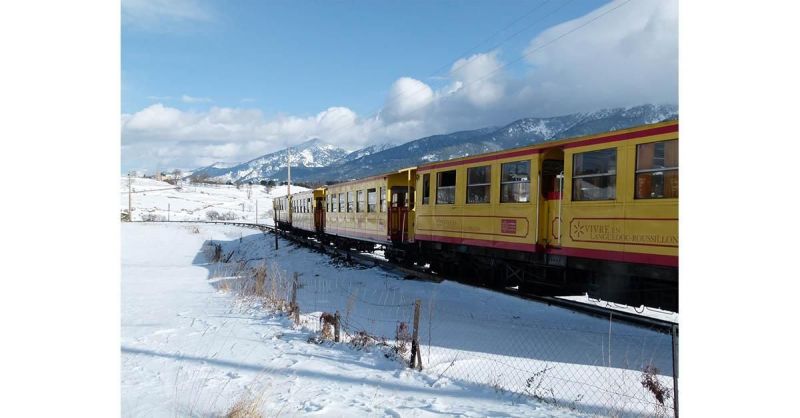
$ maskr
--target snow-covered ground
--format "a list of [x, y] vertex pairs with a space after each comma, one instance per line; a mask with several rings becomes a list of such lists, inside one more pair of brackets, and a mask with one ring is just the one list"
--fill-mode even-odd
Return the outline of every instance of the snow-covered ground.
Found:
[[[321, 415], [325, 416], [575, 416], [579, 414], [489, 387], [455, 381], [441, 376], [432, 359], [423, 353], [430, 370], [421, 373], [412, 371], [396, 360], [387, 359], [379, 349], [359, 350], [344, 344], [315, 344], [306, 342], [312, 331], [309, 327], [294, 329], [285, 317], [239, 303], [232, 294], [217, 290], [212, 279], [215, 266], [207, 262], [202, 248], [207, 241], [224, 242], [225, 251], [240, 245], [239, 255], [250, 257], [258, 252], [288, 271], [302, 272], [303, 284], [298, 301], [306, 321], [338, 304], [343, 296], [337, 291], [325, 293], [325, 289], [363, 289], [355, 293], [358, 299], [370, 300], [370, 295], [391, 294], [378, 289], [404, 288], [392, 298], [395, 303], [421, 292], [429, 294], [435, 284], [406, 281], [377, 269], [357, 269], [333, 265], [327, 257], [281, 242], [281, 250], [268, 252], [269, 246], [261, 233], [233, 226], [142, 223], [123, 223], [122, 228], [122, 290], [121, 383], [123, 416], [222, 416], [239, 398], [256, 397], [265, 416]], [[448, 295], [457, 296], [472, 293], [484, 301], [486, 293], [462, 286], [443, 285], [436, 303], [450, 307]], [[357, 314], [370, 315], [367, 304], [357, 303], [352, 308], [352, 321]], [[514, 307], [497, 305], [501, 313]], [[434, 322], [445, 328], [450, 325], [443, 320]], [[380, 321], [381, 317], [373, 316], [366, 321]]]
[[[265, 415], [319, 414], [329, 416], [426, 416], [441, 415], [486, 416], [572, 416], [579, 413], [563, 407], [605, 415], [650, 415], [670, 409], [660, 407], [641, 385], [643, 366], [650, 364], [659, 370], [658, 380], [671, 389], [671, 343], [670, 336], [596, 318], [486, 290], [450, 282], [434, 283], [411, 281], [377, 268], [360, 268], [339, 264], [329, 257], [282, 241], [276, 252], [271, 235], [228, 225], [123, 224], [122, 365], [123, 414], [127, 416], [205, 415], [222, 413], [248, 390], [262, 397]], [[284, 317], [237, 303], [232, 294], [218, 291], [220, 264], [209, 264], [202, 248], [210, 241], [221, 245], [230, 265], [268, 263], [287, 273], [301, 273], [298, 298], [303, 326], [295, 330]], [[385, 358], [375, 346], [368, 353], [343, 344], [311, 344], [306, 341], [319, 327], [320, 313], [340, 311], [347, 337], [361, 331], [392, 341], [398, 322], [411, 323], [413, 301], [422, 300], [421, 336], [423, 372], [408, 371], [399, 361]]]
[[[208, 220], [208, 211], [214, 211], [221, 215], [226, 214], [233, 220], [243, 222], [256, 222], [256, 211], [258, 211], [258, 223], [272, 224], [272, 199], [279, 196], [286, 196], [287, 186], [276, 186], [268, 189], [260, 185], [243, 185], [238, 188], [232, 185], [193, 184], [186, 182], [179, 188], [165, 182], [143, 178], [132, 178], [130, 198], [134, 221], [146, 219], [167, 221]], [[120, 181], [120, 211], [127, 211], [129, 194], [128, 177], [122, 177]], [[294, 184], [291, 188], [292, 193], [309, 190]]]

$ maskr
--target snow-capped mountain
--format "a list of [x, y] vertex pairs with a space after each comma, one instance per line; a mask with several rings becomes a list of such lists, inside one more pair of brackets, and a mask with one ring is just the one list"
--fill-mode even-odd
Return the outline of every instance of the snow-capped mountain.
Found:
[[[394, 146], [390, 144], [375, 145], [350, 153], [315, 139], [291, 148], [293, 157], [292, 177], [295, 181], [318, 182], [350, 180], [427, 163], [523, 146], [540, 142], [617, 130], [674, 119], [678, 117], [678, 106], [648, 104], [632, 107], [608, 109], [553, 117], [520, 119], [499, 128], [493, 127], [429, 136]], [[228, 168], [207, 167], [196, 171], [195, 175], [212, 177], [217, 180], [239, 182], [286, 178], [286, 149]]]
[[324, 167], [336, 162], [347, 156], [348, 152], [343, 149], [324, 143], [319, 138], [315, 138], [295, 146], [262, 156], [246, 162], [225, 167], [218, 167], [214, 165], [195, 170], [193, 178], [208, 178], [216, 181], [237, 183], [250, 181], [255, 182], [276, 178], [275, 174], [286, 166], [289, 156], [291, 156], [292, 167]]

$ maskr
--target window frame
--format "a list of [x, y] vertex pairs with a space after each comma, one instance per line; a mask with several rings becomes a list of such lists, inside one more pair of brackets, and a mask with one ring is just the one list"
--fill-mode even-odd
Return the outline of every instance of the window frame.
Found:
[[[377, 212], [376, 207], [377, 209], [377, 188], [367, 188], [366, 191], [366, 205], [367, 213], [373, 213]], [[375, 203], [370, 203], [370, 193], [372, 196], [372, 201]]]
[[422, 197], [422, 205], [426, 205], [430, 204], [430, 173], [424, 173], [422, 179], [422, 190], [423, 188]]
[[[491, 204], [492, 181], [491, 172], [492, 166], [490, 163], [489, 165], [470, 167], [467, 168], [466, 196], [465, 199], [466, 204]], [[470, 187], [484, 187], [488, 186], [488, 189], [486, 195], [486, 201], [478, 202], [470, 202]], [[487, 169], [488, 182], [484, 183], [478, 183], [470, 184], [470, 170], [475, 170], [478, 169]]]
[[386, 197], [387, 189], [380, 185], [379, 190], [379, 206], [378, 211], [382, 213], [387, 211], [387, 207], [386, 206], [387, 202]]
[[[438, 206], [439, 204], [446, 205], [455, 204], [456, 198], [457, 176], [457, 169], [450, 170], [437, 172], [436, 183], [436, 200], [435, 202]], [[440, 189], [452, 189], [452, 201], [446, 202], [440, 202], [439, 195]], [[440, 184], [444, 174], [448, 174], [449, 173], [453, 173], [453, 186], [441, 186]]]
[[[609, 148], [605, 148], [581, 152], [575, 152], [572, 156], [572, 164], [571, 183], [572, 189], [570, 194], [571, 201], [576, 202], [592, 202], [613, 201], [617, 201], [618, 175], [619, 151], [618, 147], [611, 147]], [[576, 158], [580, 155], [602, 152], [605, 151], [614, 151], [614, 172], [596, 173], [577, 175], [575, 174], [577, 165], [576, 162]], [[613, 177], [613, 197], [602, 199], [576, 199], [576, 193], [578, 189], [576, 186], [576, 180], [580, 180], [592, 178], [603, 178], [606, 177]]]
[[[516, 161], [510, 161], [505, 163], [501, 163], [500, 170], [500, 204], [530, 204], [532, 200], [531, 197], [531, 167], [532, 165], [530, 160], [518, 160]], [[504, 200], [503, 186], [510, 184], [527, 184], [528, 197], [527, 201], [512, 201]], [[527, 164], [528, 169], [527, 172], [527, 180], [524, 181], [520, 180], [504, 181], [504, 167], [513, 164], [520, 164], [523, 163]]]
[[356, 190], [356, 213], [362, 213], [366, 212], [366, 204], [365, 197], [366, 199], [365, 192], [363, 189], [358, 189], [360, 190]]
[[[641, 197], [637, 196], [638, 192], [638, 179], [640, 174], [647, 174], [659, 172], [663, 173], [673, 171], [679, 173], [679, 161], [677, 165], [668, 167], [666, 165], [666, 150], [665, 148], [664, 163], [665, 166], [661, 168], [639, 169], [639, 163], [640, 147], [643, 146], [659, 144], [664, 144], [675, 141], [676, 145], [678, 144], [678, 138], [673, 139], [668, 139], [659, 141], [655, 141], [636, 144], [635, 155], [633, 196], [634, 200], [647, 200], [670, 199], [678, 199], [678, 196], [673, 197], [661, 196], [653, 196]], [[677, 155], [675, 159], [679, 159]], [[678, 154], [679, 156], [679, 151], [676, 150]], [[663, 177], [666, 181], [666, 176]]]
[[346, 199], [347, 209], [347, 213], [355, 213], [355, 196], [354, 191], [347, 191]]

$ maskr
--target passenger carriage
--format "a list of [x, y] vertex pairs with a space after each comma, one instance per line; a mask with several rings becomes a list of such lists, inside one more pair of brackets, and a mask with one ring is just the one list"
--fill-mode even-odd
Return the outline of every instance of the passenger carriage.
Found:
[[678, 121], [672, 121], [602, 134], [547, 142], [531, 146], [428, 164], [418, 167], [416, 185], [418, 194], [413, 238], [416, 242], [416, 253], [440, 272], [457, 273], [468, 272], [489, 284], [498, 286], [515, 284], [538, 289], [589, 291], [598, 297], [677, 308], [678, 256]]
[[409, 242], [410, 238], [409, 232], [413, 230], [413, 218], [408, 210], [413, 206], [415, 172], [413, 167], [393, 173], [389, 173], [358, 180], [326, 186], [325, 215], [324, 233], [344, 241], [357, 241], [363, 243], [359, 246], [370, 250], [376, 244], [389, 245], [395, 243]]

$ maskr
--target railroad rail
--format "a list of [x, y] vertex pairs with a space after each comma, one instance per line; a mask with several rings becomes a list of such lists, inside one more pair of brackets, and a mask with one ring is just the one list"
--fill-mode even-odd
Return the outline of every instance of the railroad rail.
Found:
[[[388, 271], [402, 273], [406, 279], [416, 279], [425, 281], [440, 282], [448, 279], [448, 277], [419, 269], [400, 265], [349, 249], [342, 249], [315, 239], [307, 238], [278, 229], [271, 225], [229, 221], [197, 221], [133, 221], [145, 223], [185, 223], [218, 224], [236, 226], [257, 229], [266, 233], [270, 232], [286, 239], [323, 253], [343, 257], [352, 262], [371, 267], [376, 266]], [[673, 322], [608, 308], [554, 297], [531, 294], [509, 288], [492, 290], [509, 295], [567, 309], [576, 312], [600, 318], [608, 318], [612, 317], [616, 320], [634, 325], [645, 327], [668, 334], [678, 331], [678, 324]]]

